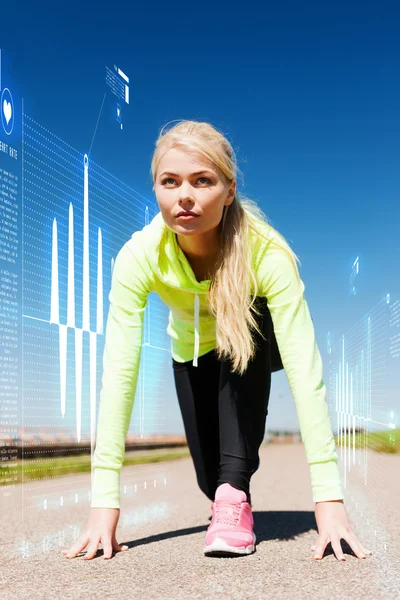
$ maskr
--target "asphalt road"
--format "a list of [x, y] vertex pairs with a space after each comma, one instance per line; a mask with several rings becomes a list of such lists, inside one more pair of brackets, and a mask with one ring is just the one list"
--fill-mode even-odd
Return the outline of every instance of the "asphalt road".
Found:
[[85, 561], [82, 554], [73, 559], [65, 558], [61, 550], [69, 548], [84, 530], [89, 513], [89, 473], [33, 482], [16, 487], [8, 497], [2, 498], [0, 540], [0, 596], [2, 600], [26, 598], [44, 599], [113, 598], [131, 598], [168, 600], [220, 598], [224, 600], [281, 598], [356, 599], [400, 599], [400, 456], [373, 453], [357, 454], [353, 466], [341, 462], [342, 473], [345, 477], [345, 505], [357, 538], [374, 553], [363, 560], [358, 558], [342, 539], [346, 562], [338, 562], [329, 543], [322, 560], [314, 561], [311, 547], [318, 537], [308, 469], [303, 444], [269, 445], [260, 449], [261, 466], [253, 477], [251, 486], [257, 544], [255, 554], [236, 557], [205, 557], [202, 551], [204, 538], [209, 522], [210, 502], [198, 487], [191, 457], [165, 463], [125, 467], [121, 475], [121, 512], [117, 532], [117, 542], [128, 545], [128, 551], [115, 554], [110, 560], [104, 560], [101, 547], [93, 560]]

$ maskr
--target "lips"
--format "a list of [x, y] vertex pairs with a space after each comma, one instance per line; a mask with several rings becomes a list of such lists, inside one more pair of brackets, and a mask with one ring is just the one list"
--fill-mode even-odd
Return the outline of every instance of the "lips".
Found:
[[176, 217], [183, 216], [196, 216], [194, 217], [200, 216], [190, 211], [182, 211], [176, 215], [178, 216]]

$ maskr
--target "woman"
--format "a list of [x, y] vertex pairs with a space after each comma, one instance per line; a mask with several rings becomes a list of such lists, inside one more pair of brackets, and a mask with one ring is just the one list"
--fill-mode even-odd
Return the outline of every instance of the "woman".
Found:
[[329, 541], [339, 561], [344, 559], [339, 539], [345, 539], [361, 559], [368, 552], [352, 532], [345, 509], [334, 440], [329, 419], [321, 358], [316, 344], [312, 322], [296, 263], [297, 257], [284, 239], [271, 225], [253, 202], [239, 197], [236, 188], [237, 164], [231, 144], [217, 129], [204, 122], [182, 121], [158, 138], [152, 162], [153, 187], [161, 212], [121, 248], [114, 265], [103, 363], [104, 367], [93, 474], [91, 512], [86, 533], [65, 553], [67, 557], [76, 556], [89, 543], [86, 559], [92, 559], [102, 542], [105, 558], [126, 548], [117, 543], [115, 535], [120, 510], [119, 479], [136, 388], [142, 342], [142, 327], [148, 294], [154, 290], [170, 309], [167, 332], [171, 337], [172, 364], [179, 403], [199, 487], [212, 502], [213, 516], [205, 538], [204, 554], [248, 554], [256, 550], [249, 481], [259, 466], [258, 452], [264, 436], [272, 372], [285, 368], [295, 403], [310, 471], [319, 536], [315, 548], [314, 558], [321, 558]]

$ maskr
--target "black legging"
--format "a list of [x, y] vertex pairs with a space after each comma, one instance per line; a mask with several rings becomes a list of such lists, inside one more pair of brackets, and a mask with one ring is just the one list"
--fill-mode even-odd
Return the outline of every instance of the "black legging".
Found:
[[253, 314], [265, 340], [253, 329], [253, 338], [256, 343], [256, 353], [242, 376], [237, 373], [231, 373], [231, 360], [218, 360], [214, 349], [198, 358], [198, 367], [193, 366], [192, 360], [182, 363], [172, 360], [176, 389], [189, 449], [193, 460], [199, 487], [210, 500], [214, 500], [215, 493], [218, 486], [226, 482], [246, 493], [248, 502], [251, 503], [250, 480], [259, 467], [260, 462], [258, 451], [264, 437], [271, 382], [271, 372], [283, 368], [273, 330], [273, 326], [266, 298], [258, 296], [256, 307], [263, 312], [260, 316]]

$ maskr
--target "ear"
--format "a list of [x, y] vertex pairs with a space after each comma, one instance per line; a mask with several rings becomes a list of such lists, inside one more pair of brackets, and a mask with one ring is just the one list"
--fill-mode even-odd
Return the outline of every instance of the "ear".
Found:
[[227, 200], [229, 199], [231, 204], [234, 200], [236, 192], [236, 182], [235, 180], [231, 183], [228, 195]]

